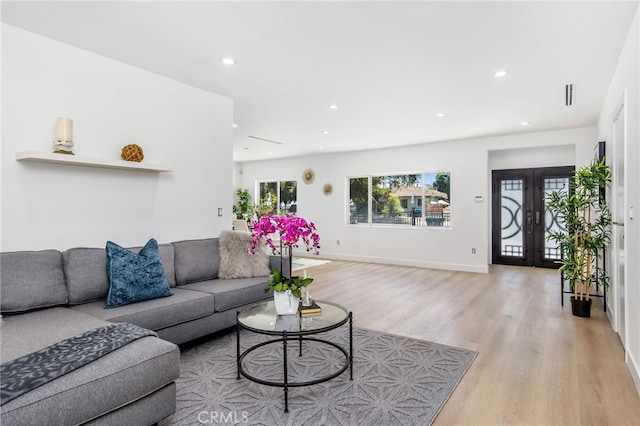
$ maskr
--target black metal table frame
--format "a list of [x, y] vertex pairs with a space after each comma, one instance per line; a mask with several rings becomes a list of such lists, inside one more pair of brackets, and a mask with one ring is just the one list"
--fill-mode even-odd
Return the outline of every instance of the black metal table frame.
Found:
[[[288, 414], [288, 389], [291, 387], [297, 387], [308, 386], [325, 382], [339, 376], [349, 368], [350, 372], [350, 380], [353, 380], [353, 325], [352, 312], [350, 311], [345, 319], [332, 325], [320, 329], [295, 332], [263, 330], [246, 326], [237, 320], [241, 311], [236, 311], [236, 318], [237, 364], [237, 379], [241, 379], [241, 375], [254, 382], [265, 385], [284, 388], [284, 393], [285, 405], [284, 412]], [[336, 372], [316, 379], [302, 382], [290, 382], [288, 376], [288, 361], [287, 350], [288, 342], [297, 340], [299, 344], [299, 356], [302, 356], [302, 341], [311, 341], [329, 345], [338, 349], [345, 357], [345, 365]], [[242, 361], [248, 354], [261, 347], [271, 344], [279, 343], [282, 342], [283, 348], [283, 367], [284, 379], [282, 382], [278, 382], [261, 379], [251, 375], [242, 368]], [[349, 354], [346, 349], [335, 343], [322, 339], [307, 336], [321, 333], [336, 329], [349, 322]], [[257, 344], [241, 352], [240, 333], [241, 328], [260, 334], [267, 335], [280, 335], [281, 337], [277, 339], [268, 340]]]

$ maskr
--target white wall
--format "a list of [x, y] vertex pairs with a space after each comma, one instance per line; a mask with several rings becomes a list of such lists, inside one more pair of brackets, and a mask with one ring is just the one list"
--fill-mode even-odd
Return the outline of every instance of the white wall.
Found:
[[[232, 101], [160, 76], [3, 24], [2, 29], [2, 145], [1, 153], [2, 225], [1, 247], [3, 251], [52, 248], [64, 249], [76, 246], [103, 247], [108, 239], [126, 245], [142, 245], [152, 236], [162, 243], [182, 239], [215, 236], [224, 228], [230, 228], [231, 218], [233, 166], [232, 161]], [[15, 152], [25, 150], [52, 152], [56, 116], [73, 118], [76, 155], [119, 160], [121, 147], [134, 142], [144, 149], [145, 161], [166, 164], [174, 170], [170, 173], [151, 173], [15, 161]], [[217, 217], [217, 207], [224, 207], [224, 217]]]
[[[298, 180], [298, 214], [317, 223], [321, 239], [321, 257], [478, 272], [488, 272], [490, 240], [489, 215], [491, 203], [489, 153], [493, 151], [545, 147], [544, 152], [563, 152], [557, 159], [550, 155], [546, 162], [551, 165], [567, 165], [564, 161], [575, 156], [567, 153], [566, 145], [576, 152], [591, 149], [595, 143], [595, 127], [569, 130], [483, 138], [427, 144], [389, 149], [319, 155], [278, 160], [239, 163], [235, 184], [255, 191], [255, 180]], [[405, 229], [346, 225], [347, 177], [375, 174], [418, 172], [423, 171], [451, 171], [452, 229], [418, 228]], [[304, 184], [301, 177], [305, 168], [312, 168], [316, 173], [316, 179], [312, 185]], [[332, 183], [335, 191], [329, 196], [322, 194], [322, 185]], [[473, 201], [476, 195], [483, 196], [484, 202]], [[476, 254], [472, 254], [472, 248], [476, 248]]]
[[[613, 140], [613, 130], [612, 121], [626, 93], [626, 146], [625, 183], [627, 208], [632, 207], [635, 211], [635, 217], [631, 220], [627, 214], [625, 221], [626, 266], [626, 308], [626, 334], [625, 339], [626, 361], [640, 393], [640, 216], [640, 143], [640, 43], [639, 12], [637, 12], [621, 54], [601, 112], [598, 124], [598, 133], [599, 139], [608, 141], [607, 156], [611, 155], [611, 144]], [[616, 289], [612, 292], [615, 298]]]
[[495, 170], [508, 169], [531, 168], [553, 167], [562, 166], [571, 166], [576, 164], [576, 147], [572, 145], [559, 145], [561, 146], [547, 147], [543, 150], [536, 147], [532, 148], [508, 149], [495, 150], [489, 152], [489, 170]]

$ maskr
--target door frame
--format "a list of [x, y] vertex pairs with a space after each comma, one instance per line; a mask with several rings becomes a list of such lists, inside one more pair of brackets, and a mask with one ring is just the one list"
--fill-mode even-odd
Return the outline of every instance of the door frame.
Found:
[[[571, 177], [575, 170], [575, 166], [555, 166], [553, 167], [521, 168], [517, 169], [492, 170], [491, 186], [492, 184], [491, 231], [492, 263], [520, 266], [533, 266], [558, 269], [559, 265], [555, 260], [547, 260], [544, 256], [544, 236], [545, 208], [543, 183], [545, 178], [562, 177]], [[518, 178], [523, 180], [525, 193], [522, 207], [524, 211], [523, 216], [523, 257], [502, 257], [501, 252], [501, 244], [496, 239], [496, 230], [501, 229], [501, 216], [499, 212], [501, 209], [500, 190], [497, 186], [497, 180], [504, 178]]]
[[[614, 110], [611, 123], [612, 139], [612, 159], [609, 163], [612, 168], [611, 203], [614, 222], [621, 219], [624, 226], [617, 230], [615, 223], [611, 236], [610, 264], [611, 278], [611, 284], [613, 296], [609, 300], [613, 300], [613, 309], [608, 310], [608, 315], [614, 329], [619, 336], [625, 352], [625, 360], [628, 356], [626, 345], [628, 338], [628, 306], [627, 302], [628, 294], [627, 268], [626, 263], [621, 277], [619, 277], [619, 266], [617, 260], [619, 256], [620, 244], [619, 237], [623, 238], [623, 244], [622, 249], [625, 256], [628, 252], [627, 225], [627, 202], [628, 188], [626, 184], [628, 172], [627, 149], [627, 129], [626, 88], [622, 98]], [[618, 194], [618, 180], [617, 159], [622, 153], [624, 187], [622, 192], [623, 204], [619, 212], [616, 198]], [[623, 119], [623, 126], [621, 140], [616, 139], [616, 120], [619, 116]], [[620, 278], [623, 284], [621, 289]]]

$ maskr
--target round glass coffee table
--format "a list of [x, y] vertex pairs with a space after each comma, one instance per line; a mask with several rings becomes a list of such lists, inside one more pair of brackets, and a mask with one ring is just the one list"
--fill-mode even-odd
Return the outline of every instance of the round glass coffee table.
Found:
[[[265, 385], [284, 388], [285, 412], [288, 412], [288, 388], [293, 387], [302, 387], [325, 382], [339, 376], [348, 369], [350, 370], [350, 380], [353, 380], [353, 327], [352, 312], [333, 302], [315, 301], [321, 308], [321, 314], [312, 316], [288, 315], [277, 315], [273, 301], [265, 301], [252, 305], [245, 309], [237, 312], [237, 378], [241, 379], [241, 375], [252, 381]], [[287, 346], [289, 342], [297, 341], [299, 346], [299, 356], [303, 357], [303, 341], [313, 342], [334, 347], [344, 355], [345, 359], [344, 365], [336, 371], [329, 374], [306, 381], [290, 381], [288, 374]], [[283, 381], [268, 380], [256, 377], [244, 370], [242, 366], [243, 359], [258, 348], [274, 344], [282, 344]], [[336, 329], [348, 323], [349, 330], [349, 348], [344, 348], [338, 344], [314, 335]], [[240, 333], [241, 328], [254, 333], [278, 337], [254, 345], [243, 351], [241, 350]]]

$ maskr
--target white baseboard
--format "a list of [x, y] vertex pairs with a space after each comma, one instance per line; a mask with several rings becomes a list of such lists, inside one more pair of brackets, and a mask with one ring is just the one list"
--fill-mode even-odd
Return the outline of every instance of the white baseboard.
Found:
[[439, 269], [465, 272], [484, 273], [489, 273], [489, 265], [479, 265], [457, 264], [420, 261], [392, 258], [383, 258], [362, 256], [342, 255], [329, 255], [324, 255], [321, 257], [328, 259], [337, 260], [352, 261], [370, 263], [375, 263], [391, 265], [416, 267], [432, 269]]
[[640, 396], [640, 365], [628, 351], [626, 351], [626, 363], [630, 372], [638, 393]]
[[606, 314], [609, 320], [610, 324], [612, 328], [616, 333], [618, 332], [617, 328], [617, 324], [615, 318], [615, 312], [613, 308], [612, 309], [612, 304], [607, 303], [606, 308], [607, 309]]

